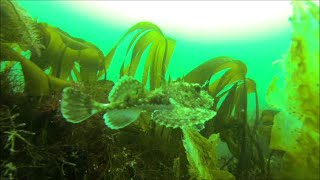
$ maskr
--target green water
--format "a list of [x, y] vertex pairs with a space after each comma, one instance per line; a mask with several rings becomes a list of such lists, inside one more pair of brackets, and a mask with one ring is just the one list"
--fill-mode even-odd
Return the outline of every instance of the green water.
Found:
[[[185, 36], [170, 36], [171, 32], [160, 27], [165, 34], [176, 40], [176, 45], [167, 73], [174, 79], [180, 77], [207, 60], [219, 56], [230, 56], [236, 59], [242, 60], [247, 66], [248, 70], [247, 77], [256, 80], [258, 93], [260, 97], [260, 106], [263, 108], [267, 106], [265, 98], [265, 94], [273, 76], [277, 70], [272, 66], [272, 62], [281, 58], [288, 48], [290, 44], [291, 31], [289, 21], [271, 31], [257, 32], [251, 36], [243, 38], [241, 30], [234, 29], [233, 37], [239, 33], [239, 38], [227, 39], [223, 39], [203, 40]], [[67, 32], [72, 36], [81, 38], [94, 44], [100, 48], [106, 55], [123, 35], [133, 24], [117, 21], [111, 21], [107, 19], [101, 22], [101, 18], [96, 18], [84, 13], [80, 9], [68, 7], [60, 1], [19, 1], [20, 5], [27, 10], [32, 17], [38, 17], [38, 22], [45, 22], [58, 27]], [[119, 69], [121, 65], [121, 56], [116, 56], [119, 60], [113, 60], [108, 73], [108, 79], [115, 80], [119, 77]], [[202, 32], [193, 32], [197, 34]]]
[[[184, 17], [190, 29], [179, 29], [173, 22], [151, 21], [162, 30], [168, 46], [153, 46], [148, 43], [135, 44], [139, 52], [144, 49], [134, 77], [120, 75], [120, 68], [124, 75], [133, 73], [122, 67], [136, 68], [130, 54], [135, 51], [127, 47], [136, 32], [131, 32], [121, 43], [116, 44], [132, 26], [147, 19], [133, 18], [130, 13], [138, 13], [140, 6], [146, 8], [153, 2], [135, 1], [119, 1], [118, 10], [126, 6], [127, 12], [106, 8], [104, 12], [80, 4], [87, 1], [44, 1], [22, 0], [16, 2], [26, 10], [26, 13], [8, 0], [1, 0], [1, 25], [0, 100], [0, 179], [202, 179], [256, 180], [289, 179], [319, 179], [319, 72], [319, 7], [307, 1], [285, 2], [282, 16], [277, 19], [273, 15], [280, 15], [277, 2], [273, 1], [264, 9], [252, 11], [260, 1], [230, 8], [235, 1], [228, 1], [230, 6], [225, 6], [212, 17], [199, 17], [199, 22], [214, 23], [214, 32], [196, 25], [196, 8], [189, 6], [190, 15], [172, 15], [172, 19]], [[204, 83], [200, 78], [208, 76], [201, 71], [214, 70], [221, 67], [219, 63], [224, 63], [222, 69], [211, 77], [209, 84], [219, 79], [223, 73], [236, 72], [236, 76], [224, 76], [217, 86], [208, 90], [190, 82]], [[243, 65], [234, 59], [243, 61], [247, 68], [246, 77], [254, 80], [257, 86], [260, 108], [256, 108], [255, 93], [247, 94], [243, 91], [252, 92], [251, 81], [238, 81]], [[105, 76], [100, 64], [103, 58], [99, 50], [106, 56], [116, 45], [117, 49]], [[160, 71], [164, 64], [162, 56], [172, 46], [170, 38], [176, 42], [172, 57], [165, 75]], [[179, 5], [191, 5], [186, 1], [176, 1], [176, 5], [169, 8], [177, 13], [183, 12]], [[250, 24], [238, 21], [242, 11], [255, 24]], [[185, 81], [167, 81], [156, 88], [162, 82], [159, 73], [167, 79], [185, 77]], [[146, 86], [154, 90], [146, 91], [139, 81], [148, 74]], [[226, 24], [220, 18], [239, 27], [221, 31]], [[223, 84], [223, 81], [235, 80], [237, 85]], [[157, 48], [150, 57], [147, 53], [150, 47]], [[147, 37], [153, 40], [161, 33], [157, 32]], [[196, 68], [206, 62], [213, 66]], [[225, 58], [210, 60], [220, 56], [228, 56], [232, 59]], [[98, 47], [86, 47], [88, 41]], [[145, 66], [146, 57], [153, 62]], [[96, 72], [103, 74], [97, 82]], [[162, 8], [164, 16], [171, 11]], [[33, 22], [29, 15], [38, 20], [39, 24]], [[47, 49], [43, 51], [39, 44], [44, 44]], [[147, 22], [140, 27], [150, 27]], [[158, 1], [170, 4], [174, 1]], [[223, 85], [223, 91], [219, 90], [219, 85]], [[37, 38], [43, 38], [38, 45]], [[140, 48], [147, 44], [148, 49]], [[91, 1], [93, 6], [99, 2]], [[195, 73], [187, 74], [197, 68]], [[268, 102], [266, 97], [268, 87]]]

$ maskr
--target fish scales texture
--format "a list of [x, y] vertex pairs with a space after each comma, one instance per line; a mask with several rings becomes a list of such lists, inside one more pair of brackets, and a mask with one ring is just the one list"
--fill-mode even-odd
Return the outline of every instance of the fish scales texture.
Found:
[[212, 97], [204, 90], [202, 90], [200, 85], [198, 84], [191, 84], [186, 82], [180, 81], [176, 81], [172, 82], [169, 82], [163, 85], [160, 89], [160, 91], [162, 91], [164, 95], [164, 96], [167, 97], [168, 102], [170, 98], [174, 100], [177, 103], [182, 106], [196, 108], [194, 107], [202, 108], [206, 108], [208, 109], [212, 107], [214, 102]]
[[172, 110], [156, 111], [152, 113], [152, 119], [157, 123], [164, 126], [172, 128], [184, 128], [200, 124], [202, 124], [208, 120], [212, 119], [216, 114], [214, 111], [202, 109], [200, 108], [191, 108], [181, 107], [179, 108], [175, 108]]

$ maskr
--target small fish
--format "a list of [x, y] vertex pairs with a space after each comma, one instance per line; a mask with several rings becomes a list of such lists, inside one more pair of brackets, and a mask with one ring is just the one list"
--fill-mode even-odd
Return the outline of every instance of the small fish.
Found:
[[178, 127], [183, 128], [193, 126], [201, 127], [205, 122], [213, 118], [216, 114], [216, 112], [210, 109], [213, 105], [213, 99], [206, 91], [202, 90], [200, 84], [191, 84], [181, 81], [169, 82], [152, 91], [146, 90], [143, 84], [129, 76], [123, 76], [114, 86], [109, 94], [108, 99], [110, 103], [106, 104], [97, 102], [85, 94], [74, 88], [70, 87], [65, 88], [62, 93], [61, 108], [62, 115], [68, 122], [75, 123], [79, 123], [100, 112], [105, 111], [107, 112], [103, 116], [106, 126], [112, 129], [119, 129], [125, 127], [138, 119], [141, 113], [148, 111], [151, 112], [151, 120], [161, 125], [165, 125], [167, 127], [177, 128]]

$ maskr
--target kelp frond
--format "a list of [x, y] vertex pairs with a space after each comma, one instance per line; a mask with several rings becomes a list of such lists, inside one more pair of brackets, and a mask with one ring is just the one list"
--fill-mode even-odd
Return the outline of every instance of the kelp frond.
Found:
[[41, 56], [41, 50], [45, 47], [41, 43], [40, 33], [37, 26], [37, 22], [32, 19], [24, 9], [19, 6], [16, 2], [8, 0], [1, 0], [0, 9], [1, 7], [1, 43], [16, 43], [20, 45], [24, 49], [29, 49], [33, 53], [39, 57]]
[[186, 151], [187, 158], [190, 164], [189, 169], [189, 173], [192, 179], [196, 179], [217, 180], [222, 179], [229, 180], [233, 180], [236, 178], [232, 174], [225, 170], [221, 170], [218, 166], [217, 150], [217, 146], [220, 140], [219, 134], [214, 134], [208, 139], [202, 136], [199, 132], [194, 129], [183, 129], [184, 138], [183, 145]]
[[129, 29], [123, 36], [115, 46], [106, 56], [104, 60], [105, 70], [106, 71], [110, 65], [113, 58], [117, 49], [122, 42], [127, 38], [127, 36], [133, 33], [136, 33], [131, 40], [127, 48], [125, 56], [129, 56], [130, 49], [132, 52], [129, 65], [125, 66], [124, 60], [120, 71], [120, 76], [126, 75], [133, 76], [135, 75], [142, 56], [150, 46], [150, 48], [147, 57], [142, 76], [142, 81], [144, 85], [146, 85], [149, 77], [150, 83], [150, 90], [160, 86], [162, 82], [169, 64], [175, 45], [175, 40], [165, 36], [162, 32], [159, 27], [152, 23], [148, 22], [140, 22]]
[[254, 131], [250, 130], [248, 123], [247, 113], [247, 104], [248, 94], [255, 93], [256, 119], [256, 125], [259, 117], [258, 97], [255, 82], [251, 79], [246, 78], [247, 69], [245, 64], [230, 57], [222, 56], [207, 61], [196, 68], [183, 77], [184, 81], [194, 83], [204, 84], [204, 88], [206, 88], [215, 101], [213, 109], [217, 111], [217, 115], [213, 119], [205, 124], [206, 128], [201, 132], [205, 137], [209, 137], [211, 134], [220, 133], [221, 139], [227, 143], [230, 151], [238, 160], [237, 177], [241, 179], [250, 178], [250, 172], [255, 171], [254, 167], [259, 169], [259, 175], [263, 176], [264, 170], [264, 161], [262, 152]]
[[310, 0], [304, 1], [292, 1], [292, 8], [291, 25], [293, 30], [292, 35], [292, 41], [289, 49], [286, 53], [283, 59], [283, 66], [281, 70], [281, 76], [275, 78], [274, 83], [270, 86], [268, 94], [269, 103], [281, 110], [275, 117], [271, 133], [270, 149], [284, 152], [281, 162], [282, 168], [277, 173], [279, 179], [319, 179], [320, 164], [319, 157], [320, 145], [319, 140], [320, 136], [319, 105], [319, 40], [319, 6], [314, 2]]
[[[101, 64], [103, 60], [103, 54], [101, 50], [93, 44], [82, 39], [73, 37], [59, 28], [51, 26], [45, 23], [39, 23], [39, 28], [41, 31], [46, 49], [41, 53], [44, 54], [40, 57], [35, 56], [31, 56], [31, 60], [44, 70], [51, 68], [50, 75], [64, 80], [71, 79], [75, 81], [88, 82], [93, 82], [97, 80], [97, 73], [101, 68]], [[72, 70], [76, 76], [75, 78], [71, 76]], [[76, 63], [78, 63], [81, 68], [77, 68]]]
[[27, 59], [18, 52], [13, 49], [7, 44], [1, 43], [1, 48], [0, 61], [16, 61], [20, 63], [22, 68], [24, 78], [25, 82], [25, 92], [29, 95], [36, 96], [40, 96], [47, 95], [52, 92], [55, 91], [59, 92], [60, 91], [65, 87], [74, 85], [72, 83], [61, 79], [56, 78], [52, 76], [45, 74], [45, 72], [35, 64], [31, 61]]
[[215, 105], [216, 107], [223, 95], [225, 95], [227, 89], [225, 88], [232, 85], [237, 82], [244, 80], [246, 75], [247, 71], [246, 65], [242, 62], [226, 56], [217, 57], [207, 61], [194, 69], [183, 77], [184, 81], [191, 83], [205, 84], [206, 82], [210, 82], [211, 78], [220, 72], [225, 70], [221, 77], [217, 78], [217, 79], [207, 86], [209, 93], [215, 100]]

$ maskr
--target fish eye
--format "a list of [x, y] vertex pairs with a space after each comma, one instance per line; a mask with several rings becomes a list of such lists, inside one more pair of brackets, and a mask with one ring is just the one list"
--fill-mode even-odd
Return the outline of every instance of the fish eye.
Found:
[[200, 92], [201, 90], [201, 86], [199, 85], [194, 85], [194, 89], [196, 92]]

